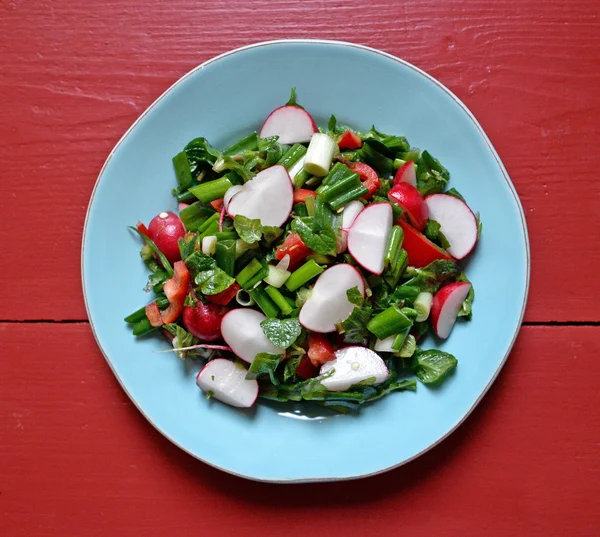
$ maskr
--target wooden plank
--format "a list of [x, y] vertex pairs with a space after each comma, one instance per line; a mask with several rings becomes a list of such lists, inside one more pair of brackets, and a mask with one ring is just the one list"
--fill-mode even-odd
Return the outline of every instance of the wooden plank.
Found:
[[313, 37], [350, 40], [386, 50], [412, 62], [433, 74], [461, 97], [481, 121], [504, 160], [522, 198], [530, 227], [533, 260], [531, 298], [527, 319], [533, 321], [599, 320], [600, 311], [588, 297], [600, 292], [600, 282], [594, 271], [600, 260], [597, 229], [589, 227], [600, 204], [600, 183], [594, 179], [600, 160], [596, 145], [600, 115], [600, 53], [598, 5], [594, 0], [581, 0], [565, 3], [543, 0], [438, 2], [423, 0], [408, 3], [380, 0], [365, 3], [358, 0], [310, 0], [300, 3], [237, 0], [199, 3], [189, 0], [146, 2], [143, 8], [121, 0], [94, 3], [8, 0], [0, 3], [0, 163], [1, 243], [4, 247], [2, 305], [12, 305], [1, 314], [8, 319], [85, 319], [79, 281], [80, 236], [87, 203], [97, 174], [108, 152], [130, 124], [171, 83], [194, 66], [225, 50], [260, 40]]
[[0, 324], [0, 344], [5, 358], [0, 363], [0, 536], [125, 535], [164, 536], [166, 529], [179, 535], [301, 536], [314, 534], [351, 536], [380, 534], [500, 536], [511, 535], [599, 535], [600, 515], [596, 505], [600, 487], [600, 410], [594, 381], [600, 373], [600, 327], [524, 327], [514, 352], [494, 386], [464, 425], [437, 448], [410, 464], [389, 473], [361, 481], [300, 486], [267, 485], [246, 481], [213, 470], [175, 448], [149, 425], [129, 401], [105, 363], [86, 324]]

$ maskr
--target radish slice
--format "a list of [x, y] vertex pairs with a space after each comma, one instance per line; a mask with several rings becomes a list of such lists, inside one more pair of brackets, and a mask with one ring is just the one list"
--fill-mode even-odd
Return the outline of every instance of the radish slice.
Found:
[[375, 203], [363, 209], [354, 221], [348, 233], [348, 249], [353, 258], [364, 268], [372, 273], [380, 275], [384, 268], [384, 257], [393, 222], [393, 212], [390, 203]]
[[399, 183], [404, 182], [409, 184], [414, 187], [418, 186], [417, 185], [416, 180], [415, 163], [412, 161], [408, 161], [400, 167], [397, 171], [395, 175], [394, 182], [394, 187]]
[[241, 363], [232, 361], [225, 359], [214, 359], [206, 364], [203, 369], [199, 372], [196, 379], [196, 383], [199, 388], [206, 393], [211, 393], [214, 398], [235, 407], [246, 408], [251, 407], [257, 399], [259, 389], [257, 380], [246, 380], [247, 369]]
[[454, 282], [443, 287], [435, 294], [430, 314], [432, 326], [438, 337], [445, 339], [448, 337], [454, 325], [462, 305], [472, 285], [467, 282]]
[[342, 214], [342, 224], [340, 228], [340, 232], [337, 243], [336, 253], [342, 253], [347, 249], [348, 235], [348, 230], [352, 225], [356, 218], [365, 206], [359, 200], [353, 200], [344, 207]]
[[285, 105], [274, 110], [267, 118], [261, 129], [260, 136], [262, 138], [274, 136], [279, 136], [278, 142], [284, 144], [304, 143], [309, 141], [314, 133], [318, 132], [317, 126], [310, 114], [300, 107], [291, 105]]
[[281, 354], [285, 353], [285, 350], [277, 347], [271, 343], [264, 333], [260, 323], [266, 319], [265, 315], [255, 310], [244, 308], [240, 308], [229, 311], [223, 318], [221, 324], [221, 332], [223, 338], [237, 356], [248, 363], [252, 363], [257, 354], [262, 353]]
[[355, 267], [348, 264], [340, 264], [332, 267], [323, 272], [317, 280], [309, 297], [303, 305], [299, 315], [299, 322], [306, 328], [315, 332], [324, 333], [336, 331], [336, 324], [348, 318], [355, 306], [347, 299], [347, 290], [357, 287], [364, 297], [365, 287], [362, 277]]
[[275, 165], [260, 172], [252, 179], [243, 185], [240, 190], [231, 197], [227, 206], [227, 212], [232, 218], [239, 214], [251, 219], [260, 219], [262, 226], [282, 226], [289, 217], [293, 206], [293, 188], [287, 170], [281, 165]]
[[383, 383], [389, 377], [389, 372], [383, 360], [374, 352], [367, 348], [359, 346], [351, 346], [339, 350], [335, 352], [335, 359], [322, 365], [319, 373], [322, 375], [334, 370], [332, 375], [320, 382], [330, 391], [344, 391], [356, 384], [374, 378], [373, 386]]
[[223, 203], [225, 210], [227, 210], [230, 202], [233, 197], [234, 196], [238, 193], [244, 189], [241, 185], [233, 185], [233, 186], [229, 188], [226, 192], [224, 196]]
[[441, 227], [440, 231], [446, 238], [451, 245], [447, 250], [453, 257], [459, 260], [467, 256], [473, 249], [477, 241], [478, 227], [476, 217], [466, 203], [459, 199], [453, 196], [445, 194], [434, 194], [425, 199], [429, 212], [429, 218], [438, 222]]

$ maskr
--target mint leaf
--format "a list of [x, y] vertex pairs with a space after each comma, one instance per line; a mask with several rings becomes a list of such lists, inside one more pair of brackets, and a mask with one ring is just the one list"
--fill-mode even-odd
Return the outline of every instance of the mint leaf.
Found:
[[246, 380], [253, 380], [262, 375], [268, 375], [273, 385], [277, 386], [279, 383], [275, 376], [275, 372], [284, 356], [284, 355], [278, 355], [267, 353], [258, 353], [254, 359], [246, 375]]
[[464, 202], [465, 200], [464, 198], [459, 192], [456, 188], [452, 188], [445, 192], [445, 194], [458, 198]]
[[242, 240], [247, 243], [250, 244], [260, 241], [262, 234], [262, 228], [260, 219], [250, 219], [242, 215], [236, 215], [234, 219], [234, 228]]
[[285, 382], [296, 377], [296, 371], [299, 364], [303, 356], [299, 355], [287, 360], [285, 366], [284, 371], [284, 375], [283, 377]]
[[280, 237], [283, 233], [283, 229], [273, 226], [263, 226], [262, 231], [264, 239], [267, 243], [271, 243]]
[[235, 280], [224, 271], [217, 266], [215, 259], [206, 255], [199, 251], [195, 251], [184, 260], [187, 267], [195, 283], [203, 294], [208, 295], [218, 294], [228, 288]]
[[[174, 348], [188, 347], [197, 344], [198, 342], [197, 338], [196, 338], [179, 325], [173, 323], [162, 326], [162, 328], [166, 330], [174, 336], [172, 343]], [[178, 358], [182, 359], [186, 359], [187, 351], [177, 351]]]
[[445, 352], [437, 350], [430, 350], [422, 351], [418, 350], [413, 356], [412, 369], [421, 382], [427, 385], [436, 385], [446, 378], [456, 367], [458, 362], [454, 356]]
[[268, 318], [260, 323], [264, 333], [271, 342], [276, 346], [283, 349], [286, 349], [292, 345], [301, 334], [301, 325], [297, 319], [282, 319]]
[[[464, 317], [468, 320], [471, 320], [472, 316], [472, 305], [475, 295], [474, 287], [472, 285], [458, 313], [458, 317]], [[457, 281], [466, 282], [470, 283], [470, 282], [464, 273], [457, 279]]]
[[344, 341], [348, 343], [361, 343], [368, 337], [369, 333], [367, 329], [367, 324], [373, 313], [372, 307], [369, 304], [361, 307], [355, 307], [350, 316], [340, 324], [344, 331]]
[[306, 246], [315, 252], [324, 255], [335, 254], [335, 250], [337, 239], [335, 232], [331, 229], [313, 230], [311, 227], [312, 219], [306, 217], [304, 218], [297, 218], [292, 221], [291, 227], [292, 231], [298, 234]]
[[406, 271], [405, 276], [413, 276], [404, 285], [417, 287], [422, 290], [428, 291], [434, 293], [438, 291], [440, 287], [457, 280], [461, 273], [460, 269], [454, 261], [446, 260], [437, 260], [422, 268], [414, 268]]
[[353, 304], [357, 306], [362, 306], [364, 301], [363, 295], [362, 294], [359, 290], [357, 286], [356, 286], [346, 291], [348, 300]]

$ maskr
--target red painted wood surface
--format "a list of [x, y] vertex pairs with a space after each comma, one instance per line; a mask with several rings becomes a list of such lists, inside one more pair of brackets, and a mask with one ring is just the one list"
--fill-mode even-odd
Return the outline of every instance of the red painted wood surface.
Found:
[[[0, 243], [3, 247], [0, 312], [0, 341], [0, 535], [180, 535], [396, 535], [600, 535], [600, 408], [598, 397], [600, 310], [594, 297], [600, 292], [599, 264], [600, 152], [597, 148], [600, 120], [600, 4], [595, 0], [406, 1], [310, 0], [288, 3], [266, 0], [105, 2], [0, 0]], [[85, 319], [79, 276], [81, 231], [87, 203], [97, 175], [109, 151], [135, 118], [162, 92], [189, 69], [223, 51], [257, 41], [290, 37], [350, 40], [391, 52], [428, 71], [455, 92], [477, 116], [500, 154], [520, 194], [528, 219], [532, 253], [532, 282], [526, 322], [581, 323], [589, 326], [526, 326], [502, 375], [471, 418], [445, 442], [407, 467], [365, 481], [286, 487], [250, 483], [215, 471], [185, 455], [154, 431], [126, 398], [97, 349]]]

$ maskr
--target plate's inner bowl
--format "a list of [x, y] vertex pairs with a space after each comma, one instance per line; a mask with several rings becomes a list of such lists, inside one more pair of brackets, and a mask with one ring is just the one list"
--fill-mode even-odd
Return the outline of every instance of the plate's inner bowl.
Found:
[[[339, 44], [289, 42], [258, 46], [219, 59], [185, 77], [151, 107], [119, 144], [103, 170], [92, 201], [85, 232], [83, 268], [87, 306], [98, 342], [124, 388], [151, 422], [182, 448], [215, 466], [253, 478], [272, 480], [324, 479], [357, 476], [381, 471], [413, 458], [449, 433], [469, 412], [496, 375], [511, 346], [522, 315], [528, 278], [526, 236], [520, 206], [493, 149], [472, 117], [444, 88], [411, 66], [370, 50]], [[299, 101], [323, 127], [331, 115], [363, 131], [374, 124], [382, 131], [406, 136], [413, 146], [428, 150], [450, 170], [452, 182], [485, 223], [482, 237], [466, 268], [476, 292], [473, 321], [458, 323], [448, 341], [427, 341], [455, 355], [460, 362], [456, 373], [441, 388], [432, 390], [419, 384], [417, 393], [395, 393], [361, 410], [360, 414], [320, 420], [332, 413], [312, 407], [298, 413], [296, 407], [269, 403], [246, 413], [206, 399], [193, 382], [198, 365], [179, 362], [172, 354], [152, 354], [168, 345], [159, 337], [134, 338], [122, 318], [151, 299], [143, 290], [148, 274], [139, 257], [139, 241], [126, 228], [139, 220], [147, 222], [160, 211], [177, 209], [169, 190], [176, 184], [171, 159], [191, 138], [203, 136], [220, 149], [250, 131], [258, 129], [270, 111], [287, 100], [291, 86], [296, 86]], [[274, 453], [297, 453], [297, 457], [274, 458]]]

